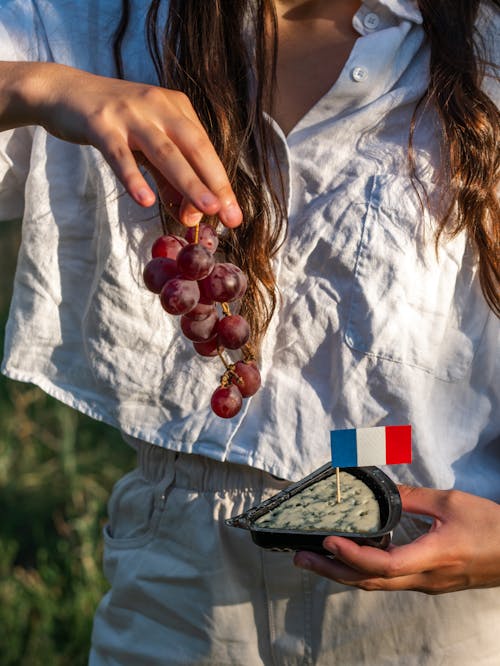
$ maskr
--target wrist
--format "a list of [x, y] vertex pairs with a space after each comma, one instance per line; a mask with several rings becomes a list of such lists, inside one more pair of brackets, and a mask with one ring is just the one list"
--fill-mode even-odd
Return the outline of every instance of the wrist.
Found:
[[1, 62], [0, 67], [0, 130], [4, 130], [27, 125], [39, 125], [44, 124], [44, 119], [49, 101], [51, 97], [51, 81], [57, 77], [55, 70], [64, 66], [51, 63], [25, 62]]

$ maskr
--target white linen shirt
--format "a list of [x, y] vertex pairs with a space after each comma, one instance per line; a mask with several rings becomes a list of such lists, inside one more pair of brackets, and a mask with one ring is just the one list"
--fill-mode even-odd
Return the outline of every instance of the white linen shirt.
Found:
[[[179, 331], [179, 321], [163, 312], [158, 298], [144, 288], [141, 276], [153, 239], [162, 232], [158, 215], [138, 206], [126, 195], [97, 149], [64, 143], [37, 126], [0, 133], [0, 219], [23, 216], [23, 235], [7, 332], [3, 372], [11, 378], [34, 383], [66, 404], [121, 429], [126, 435], [172, 449], [255, 466], [282, 477], [297, 479], [328, 461], [330, 429], [412, 423], [414, 462], [387, 470], [395, 479], [414, 484], [445, 488], [456, 487], [498, 500], [500, 496], [498, 345], [499, 324], [482, 297], [472, 251], [464, 235], [442, 242], [436, 257], [434, 242], [435, 218], [424, 211], [408, 169], [407, 149], [410, 118], [426, 87], [429, 54], [415, 0], [365, 0], [352, 22], [360, 35], [336, 83], [286, 136], [274, 123], [286, 185], [290, 231], [276, 263], [281, 302], [265, 340], [262, 363], [263, 386], [235, 418], [225, 421], [212, 414], [209, 403], [222, 369], [219, 361], [198, 357]], [[114, 76], [111, 43], [122, 3], [115, 1], [0, 0], [0, 59], [56, 61], [104, 75]], [[155, 83], [154, 71], [147, 54], [143, 27], [148, 1], [136, 5], [124, 47], [126, 78]], [[421, 116], [414, 136], [418, 173], [434, 201], [439, 138], [438, 124], [431, 111]], [[489, 14], [483, 24], [498, 33], [498, 14]]]

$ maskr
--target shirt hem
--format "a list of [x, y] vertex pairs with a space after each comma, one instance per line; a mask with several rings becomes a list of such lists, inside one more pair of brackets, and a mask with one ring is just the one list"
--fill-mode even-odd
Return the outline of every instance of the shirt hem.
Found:
[[[132, 440], [154, 445], [166, 450], [196, 455], [202, 455], [219, 462], [228, 462], [259, 469], [280, 478], [296, 480], [296, 475], [290, 475], [290, 470], [285, 470], [274, 465], [265, 463], [262, 457], [255, 454], [250, 450], [246, 456], [231, 450], [231, 443], [234, 432], [225, 443], [221, 443], [225, 446], [211, 451], [209, 444], [200, 440], [187, 446], [185, 442], [177, 440], [166, 442], [148, 434], [141, 430], [133, 427], [125, 427], [112, 417], [81, 398], [76, 398], [73, 392], [65, 390], [45, 377], [23, 372], [3, 365], [0, 372], [9, 379], [35, 385], [45, 393], [71, 408], [93, 419], [115, 428], [120, 432], [125, 443], [133, 448], [138, 448]], [[198, 451], [199, 447], [203, 447], [203, 452]]]

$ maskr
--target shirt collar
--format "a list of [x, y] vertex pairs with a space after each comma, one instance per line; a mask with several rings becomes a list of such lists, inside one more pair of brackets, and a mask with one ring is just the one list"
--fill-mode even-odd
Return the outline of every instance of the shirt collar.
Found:
[[419, 24], [422, 24], [422, 16], [418, 6], [417, 0], [364, 0], [364, 4], [371, 9], [376, 9], [378, 5], [385, 7], [397, 17], [406, 20]]

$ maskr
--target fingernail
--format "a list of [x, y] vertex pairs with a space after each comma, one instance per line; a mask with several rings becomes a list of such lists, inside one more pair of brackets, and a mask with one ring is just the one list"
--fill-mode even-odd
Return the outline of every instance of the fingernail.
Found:
[[154, 195], [151, 191], [146, 188], [140, 188], [137, 192], [137, 198], [141, 204], [146, 205], [151, 205], [155, 199]]
[[323, 542], [323, 546], [332, 556], [336, 556], [338, 553], [338, 548], [336, 544], [330, 542], [327, 537]]
[[202, 195], [200, 201], [203, 206], [212, 206], [219, 203], [218, 199], [214, 195], [210, 193], [205, 193], [207, 194]]
[[188, 226], [194, 226], [198, 224], [201, 220], [203, 216], [203, 214], [199, 212], [195, 213], [193, 213], [188, 215], [186, 218], [186, 222]]
[[223, 217], [225, 222], [232, 226], [236, 226], [240, 224], [242, 220], [242, 214], [241, 210], [237, 204], [232, 204], [223, 210]]
[[295, 566], [306, 570], [310, 570], [312, 567], [312, 561], [307, 555], [299, 554], [295, 558], [294, 562]]

